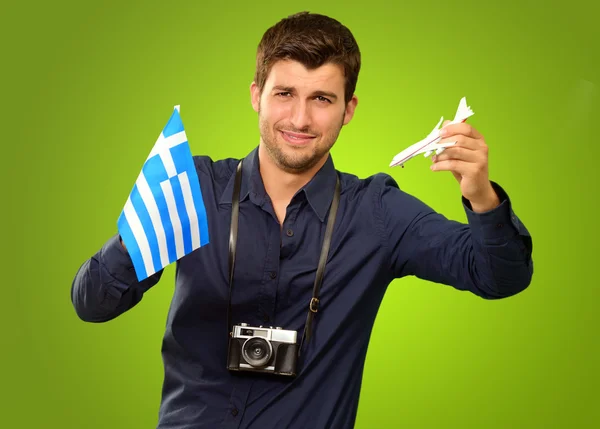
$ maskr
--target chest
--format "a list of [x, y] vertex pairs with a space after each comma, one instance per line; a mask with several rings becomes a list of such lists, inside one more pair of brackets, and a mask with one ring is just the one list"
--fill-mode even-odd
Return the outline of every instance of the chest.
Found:
[[[282, 226], [272, 212], [279, 210], [276, 204], [270, 212], [249, 202], [240, 205], [238, 231], [231, 298], [233, 323], [292, 327], [298, 330], [303, 324], [312, 294], [326, 227], [307, 204], [287, 212]], [[183, 258], [178, 263], [174, 306], [179, 316], [209, 323], [218, 320], [225, 321], [229, 296], [229, 241], [231, 209], [227, 208], [213, 214], [213, 222], [209, 222], [210, 243]], [[349, 215], [340, 209], [328, 256], [320, 294], [323, 304], [351, 306], [351, 300], [357, 300], [368, 291], [381, 265], [374, 256], [380, 251], [379, 242], [369, 230], [370, 222]], [[185, 317], [181, 313], [194, 315]]]

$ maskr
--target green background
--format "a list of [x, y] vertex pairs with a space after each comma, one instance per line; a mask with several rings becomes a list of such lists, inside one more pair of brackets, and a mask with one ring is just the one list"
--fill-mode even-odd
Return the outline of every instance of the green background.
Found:
[[343, 131], [333, 151], [336, 168], [364, 177], [381, 171], [391, 174], [401, 186], [452, 219], [465, 221], [458, 185], [450, 173], [431, 173], [428, 159], [412, 159], [403, 170], [387, 168], [392, 156], [429, 132], [441, 116], [453, 117], [459, 99], [464, 95], [476, 114], [469, 120], [485, 137], [490, 149], [490, 176], [508, 191], [517, 213], [533, 235], [535, 272], [531, 287], [513, 298], [492, 302], [444, 286], [409, 278], [395, 281], [388, 290], [377, 319], [367, 359], [356, 427], [361, 429], [405, 427], [472, 428], [591, 427], [600, 420], [598, 329], [598, 169], [599, 59], [598, 7], [590, 3], [480, 2], [392, 2], [371, 0], [352, 5], [347, 1], [267, 2], [80, 2], [10, 3], [3, 6], [0, 30], [2, 49], [2, 119], [3, 123], [2, 220], [6, 228], [3, 240], [1, 428], [151, 428], [156, 426], [163, 372], [160, 345], [173, 286], [174, 266], [168, 267], [159, 287], [153, 289], [135, 309], [106, 324], [92, 324], [79, 321], [70, 302], [70, 285], [77, 270], [116, 230], [116, 220], [145, 159], [175, 105], [179, 105], [193, 153], [215, 157], [242, 157], [258, 144], [258, 120], [250, 104], [249, 86], [253, 77], [255, 49], [264, 31], [284, 16], [303, 10], [331, 15], [349, 27], [359, 42], [363, 63], [357, 90], [359, 105], [354, 119]]

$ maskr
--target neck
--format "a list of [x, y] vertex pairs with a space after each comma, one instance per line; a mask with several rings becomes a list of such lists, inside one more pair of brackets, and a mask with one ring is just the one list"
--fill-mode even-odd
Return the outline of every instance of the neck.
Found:
[[308, 183], [320, 169], [327, 160], [327, 155], [310, 169], [301, 173], [293, 173], [287, 172], [278, 167], [271, 158], [262, 142], [259, 147], [259, 157], [260, 173], [267, 193], [273, 202], [285, 203], [289, 203], [296, 192]]

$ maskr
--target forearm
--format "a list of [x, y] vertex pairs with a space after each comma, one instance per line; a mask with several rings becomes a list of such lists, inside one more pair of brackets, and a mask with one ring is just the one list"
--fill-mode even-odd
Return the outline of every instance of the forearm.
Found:
[[[521, 235], [518, 231], [510, 235], [503, 234], [502, 228], [512, 228], [510, 221], [484, 225], [471, 221], [471, 241], [469, 249], [470, 269], [470, 283], [466, 285], [478, 295], [490, 299], [494, 299], [507, 297], [517, 294], [529, 286], [533, 273], [533, 262], [531, 256], [531, 238], [525, 235]], [[487, 229], [496, 228], [496, 234], [490, 231], [483, 233], [476, 228]]]
[[470, 207], [469, 203], [463, 200], [465, 204], [470, 231], [472, 251], [471, 259], [474, 263], [471, 270], [478, 270], [471, 275], [479, 280], [475, 285], [481, 291], [480, 295], [487, 298], [501, 298], [511, 296], [525, 289], [530, 283], [533, 275], [532, 246], [531, 236], [512, 210], [508, 197], [497, 187], [502, 202], [496, 207], [487, 211], [476, 212], [476, 207]]
[[71, 298], [77, 315], [83, 320], [89, 322], [103, 322], [113, 319], [131, 308], [140, 302], [145, 292], [159, 281], [162, 271], [138, 283], [130, 257], [120, 243], [118, 235], [111, 238], [95, 255], [82, 264], [73, 281], [71, 292]]
[[465, 255], [469, 276], [463, 280], [457, 287], [461, 289], [468, 289], [480, 296], [489, 299], [496, 299], [512, 296], [522, 291], [530, 284], [533, 273], [533, 262], [531, 258], [532, 241], [528, 231], [513, 212], [509, 198], [500, 186], [494, 183], [492, 187], [492, 195], [485, 201], [474, 203], [463, 198], [462, 201], [467, 215], [470, 240], [456, 253]]
[[[391, 248], [392, 271], [395, 277], [413, 275], [425, 280], [452, 286], [460, 290], [468, 290], [479, 296], [489, 299], [503, 298], [516, 294], [528, 286], [532, 278], [533, 268], [531, 257], [531, 236], [512, 211], [508, 197], [498, 185], [493, 184], [498, 193], [500, 204], [493, 204], [493, 209], [483, 212], [475, 212], [469, 201], [462, 199], [469, 223], [467, 224], [449, 220], [412, 197], [404, 197], [404, 201], [387, 211], [389, 241], [396, 246]], [[410, 220], [406, 218], [402, 216], [410, 216]], [[398, 219], [394, 219], [395, 213]]]
[[[466, 225], [456, 222], [445, 220], [438, 214], [428, 214], [419, 220], [412, 233], [412, 237], [404, 243], [403, 251], [407, 256], [406, 261], [398, 267], [397, 277], [412, 275], [427, 281], [448, 285], [460, 290], [467, 290], [481, 297], [488, 299], [504, 298], [515, 294], [526, 288], [531, 279], [532, 265], [522, 238], [518, 236], [499, 238], [495, 240], [481, 240], [477, 233], [473, 233], [474, 225]], [[432, 237], [428, 231], [435, 228], [440, 230]], [[443, 225], [444, 229], [439, 229]]]

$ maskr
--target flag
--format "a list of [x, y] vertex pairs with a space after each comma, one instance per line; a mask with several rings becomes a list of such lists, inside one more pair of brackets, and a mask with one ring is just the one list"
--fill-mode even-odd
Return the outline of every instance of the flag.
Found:
[[207, 217], [199, 180], [182, 121], [179, 112], [179, 106], [175, 106], [174, 111], [147, 158], [119, 217], [117, 224], [119, 233], [132, 260], [138, 280], [141, 281], [209, 242]]

